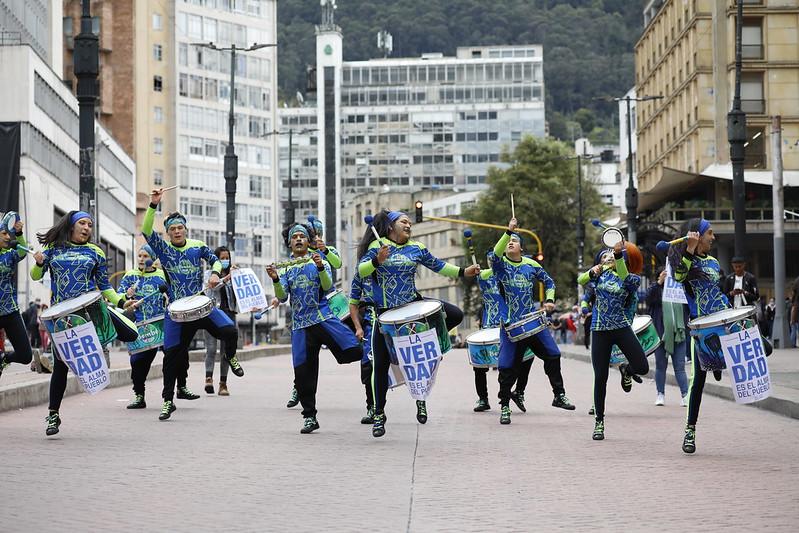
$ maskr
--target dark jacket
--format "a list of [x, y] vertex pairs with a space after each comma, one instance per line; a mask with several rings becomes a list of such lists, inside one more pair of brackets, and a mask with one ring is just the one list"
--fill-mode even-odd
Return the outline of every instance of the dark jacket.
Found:
[[[744, 292], [743, 296], [746, 305], [755, 305], [759, 298], [759, 293], [756, 280], [753, 274], [744, 271], [742, 283], [742, 287]], [[725, 277], [721, 287], [723, 292], [727, 297], [732, 307], [734, 304], [735, 298], [732, 292], [735, 287], [735, 275], [734, 272]]]
[[651, 317], [654, 325], [659, 336], [662, 337], [664, 332], [663, 315], [663, 307], [662, 302], [663, 286], [656, 282], [650, 284], [646, 291], [645, 300], [647, 311]]

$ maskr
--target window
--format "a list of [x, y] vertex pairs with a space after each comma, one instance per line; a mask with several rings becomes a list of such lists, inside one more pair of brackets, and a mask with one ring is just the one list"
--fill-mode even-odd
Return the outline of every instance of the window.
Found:
[[763, 127], [747, 127], [747, 141], [744, 145], [745, 149], [745, 153], [744, 168], [767, 169], [766, 160], [766, 152], [765, 131]]
[[153, 110], [154, 114], [154, 122], [157, 123], [162, 123], [164, 118], [163, 109], [163, 108], [159, 106], [155, 106]]
[[160, 76], [155, 75], [153, 79], [153, 90], [157, 92], [162, 92], [163, 90], [163, 81], [161, 76]]
[[163, 153], [163, 138], [158, 137], [154, 137], [153, 140], [153, 153], [157, 155], [159, 155]]
[[189, 154], [191, 155], [202, 156], [204, 153], [204, 142], [202, 138], [198, 137], [189, 137]]
[[744, 72], [741, 76], [741, 107], [744, 112], [748, 114], [765, 114], [765, 101], [763, 97], [764, 92], [763, 87], [763, 72]]
[[96, 16], [92, 18], [92, 33], [99, 36], [100, 32], [100, 17]]
[[250, 184], [249, 188], [250, 196], [254, 198], [262, 198], [264, 197], [263, 193], [265, 177], [256, 175], [250, 175]]
[[64, 17], [62, 20], [63, 33], [68, 47], [74, 46], [73, 20], [72, 17]]
[[153, 172], [153, 184], [155, 187], [159, 187], [163, 185], [163, 170], [161, 169], [154, 169]]
[[153, 13], [152, 16], [152, 26], [154, 30], [162, 30], [163, 28], [162, 16], [161, 15], [157, 13]]
[[156, 61], [162, 61], [163, 50], [161, 45], [159, 44], [154, 44], [153, 47], [153, 59]]
[[263, 253], [263, 237], [259, 235], [253, 235], [253, 255], [260, 257]]
[[744, 19], [742, 27], [742, 55], [743, 59], [763, 59], [762, 19]]

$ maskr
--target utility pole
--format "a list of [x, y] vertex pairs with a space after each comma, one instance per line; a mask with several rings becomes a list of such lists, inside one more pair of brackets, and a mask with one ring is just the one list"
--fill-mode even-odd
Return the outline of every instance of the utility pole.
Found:
[[[285, 222], [288, 225], [294, 223], [296, 219], [293, 199], [292, 195], [293, 185], [292, 164], [293, 160], [293, 136], [295, 133], [301, 135], [317, 131], [317, 128], [307, 128], [297, 131], [290, 127], [287, 131], [279, 131], [275, 130], [264, 134], [264, 138], [273, 135], [281, 135], [288, 134], [289, 138], [288, 163], [288, 205], [284, 214]], [[278, 160], [278, 179], [280, 179], [279, 166], [279, 157]]]
[[772, 147], [773, 201], [772, 215], [773, 219], [774, 271], [775, 295], [776, 308], [772, 334], [772, 341], [775, 348], [787, 348], [789, 336], [786, 328], [785, 305], [784, 301], [786, 273], [784, 226], [784, 201], [783, 178], [783, 167], [781, 147], [781, 116], [774, 116], [772, 120], [771, 143]]
[[735, 74], [734, 97], [731, 111], [727, 114], [727, 131], [730, 148], [730, 157], [732, 169], [732, 181], [734, 217], [734, 255], [745, 258], [746, 250], [745, 240], [746, 232], [745, 190], [744, 167], [746, 135], [746, 116], [741, 107], [742, 35], [743, 0], [737, 0], [735, 51]]
[[77, 97], [79, 105], [79, 209], [93, 215], [96, 222], [99, 217], [99, 213], [95, 212], [95, 177], [94, 173], [95, 143], [94, 117], [97, 98], [97, 80], [99, 73], [99, 37], [92, 32], [92, 21], [90, 11], [90, 0], [82, 0], [81, 32], [74, 38], [73, 68], [77, 81]]

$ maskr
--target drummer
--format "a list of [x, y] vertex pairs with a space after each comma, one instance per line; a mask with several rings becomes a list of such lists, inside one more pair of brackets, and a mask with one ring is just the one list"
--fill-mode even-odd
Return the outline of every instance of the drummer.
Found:
[[[637, 303], [637, 290], [640, 285], [640, 276], [628, 271], [624, 241], [618, 241], [612, 250], [606, 250], [602, 256], [602, 261], [578, 276], [578, 283], [585, 285], [591, 281], [595, 282], [595, 302], [592, 315], [592, 326], [591, 356], [594, 375], [594, 396], [595, 426], [592, 436], [593, 440], [604, 440], [604, 416], [606, 391], [612, 348], [616, 344], [629, 361], [620, 365], [621, 387], [627, 394], [632, 389], [632, 379], [641, 384], [640, 375], [646, 374], [649, 368], [645, 353], [632, 328], [632, 323]], [[627, 243], [627, 248], [635, 245]]]
[[[164, 226], [170, 241], [164, 241], [153, 229], [155, 214], [162, 197], [163, 188], [152, 190], [150, 204], [145, 214], [142, 226], [142, 233], [164, 269], [168, 280], [168, 294], [170, 302], [199, 294], [203, 288], [202, 259], [211, 267], [213, 272], [208, 281], [208, 286], [214, 289], [221, 281], [222, 264], [205, 243], [198, 240], [187, 239], [186, 218], [179, 213], [172, 213], [165, 218]], [[162, 392], [163, 402], [159, 420], [167, 420], [175, 410], [174, 399], [175, 381], [184, 368], [189, 368], [188, 355], [189, 346], [196, 332], [201, 329], [207, 330], [216, 338], [225, 342], [225, 356], [235, 376], [242, 377], [245, 373], [236, 357], [238, 332], [235, 323], [222, 311], [214, 307], [207, 317], [186, 322], [175, 322], [166, 312], [164, 324], [164, 387]], [[183, 394], [178, 390], [178, 398], [185, 399]]]
[[372, 300], [371, 287], [372, 277], [363, 278], [356, 272], [351, 283], [349, 309], [355, 332], [356, 337], [362, 346], [363, 354], [361, 361], [361, 381], [365, 388], [367, 414], [361, 420], [361, 424], [374, 424], [374, 397], [371, 380], [373, 369], [370, 339], [374, 323], [376, 319], [374, 304]]
[[[532, 259], [522, 255], [521, 239], [515, 231], [517, 227], [517, 219], [511, 218], [508, 228], [496, 244], [491, 255], [491, 264], [506, 303], [507, 311], [502, 320], [505, 325], [518, 321], [534, 311], [534, 291], [536, 281], [540, 281], [545, 285], [546, 295], [544, 306], [547, 311], [554, 311], [555, 283], [542, 266]], [[566, 395], [561, 372], [560, 351], [550, 332], [546, 329], [517, 342], [510, 341], [504, 328], [500, 328], [499, 378], [499, 396], [501, 407], [500, 423], [504, 425], [511, 423], [511, 412], [509, 404], [511, 397], [511, 388], [519, 376], [525, 351], [529, 349], [544, 360], [544, 368], [552, 386], [554, 396], [552, 406], [571, 410], [575, 409]]]
[[[126, 295], [127, 300], [125, 304], [126, 314], [133, 313], [135, 322], [137, 323], [165, 317], [165, 294], [167, 283], [163, 270], [154, 266], [154, 253], [151, 247], [145, 244], [140, 249], [137, 255], [138, 263], [138, 268], [127, 272], [121, 280], [118, 289], [118, 293]], [[141, 409], [146, 408], [145, 395], [145, 383], [152, 363], [160, 347], [155, 347], [150, 349], [130, 355], [131, 377], [134, 394], [134, 399], [127, 405], [127, 409]], [[178, 388], [179, 394], [187, 399], [195, 399], [199, 397], [191, 392], [186, 385], [188, 367], [179, 372], [178, 381]]]
[[[36, 237], [45, 250], [34, 254], [35, 264], [31, 269], [31, 278], [36, 281], [41, 280], [46, 272], [50, 272], [52, 293], [51, 306], [93, 291], [100, 290], [104, 298], [120, 308], [124, 303], [126, 296], [117, 294], [108, 281], [106, 257], [101, 248], [90, 242], [93, 228], [93, 219], [90, 214], [82, 211], [70, 211], [45, 233], [38, 233]], [[46, 435], [51, 436], [57, 434], [61, 423], [59, 411], [67, 383], [68, 368], [60, 358], [56, 356], [50, 383], [49, 413], [46, 419]]]
[[311, 433], [320, 427], [317, 419], [316, 398], [319, 364], [319, 352], [322, 345], [327, 345], [340, 365], [361, 360], [362, 350], [353, 332], [332, 313], [324, 295], [332, 286], [332, 269], [319, 253], [309, 253], [311, 229], [302, 224], [296, 224], [289, 230], [286, 245], [290, 247], [294, 260], [308, 260], [290, 265], [279, 274], [275, 265], [267, 265], [267, 273], [272, 280], [276, 297], [283, 303], [290, 297], [292, 313], [292, 356], [295, 378], [295, 386], [302, 406], [303, 426], [300, 431], [303, 435]]
[[3, 370], [12, 363], [30, 364], [32, 357], [32, 350], [24, 323], [20, 314], [17, 299], [17, 288], [14, 278], [18, 263], [25, 258], [27, 243], [23, 235], [23, 222], [7, 216], [0, 223], [0, 329], [5, 330], [7, 338], [12, 342], [15, 352], [2, 352], [4, 347], [0, 346], [0, 376], [2, 376]]
[[[367, 229], [358, 247], [359, 264], [358, 271], [362, 278], [373, 277], [373, 296], [377, 314], [422, 299], [415, 286], [415, 276], [418, 264], [438, 273], [452, 278], [476, 276], [479, 272], [479, 265], [473, 265], [463, 268], [443, 261], [433, 256], [421, 242], [411, 240], [411, 221], [404, 212], [383, 210], [374, 217], [373, 225], [382, 240], [376, 240], [370, 228]], [[373, 357], [373, 391], [375, 402], [375, 415], [372, 433], [375, 438], [385, 435], [385, 405], [389, 379], [388, 374], [390, 367], [389, 349], [383, 336], [378, 333], [379, 328], [372, 328], [371, 344]], [[441, 301], [446, 317], [446, 326], [449, 331], [461, 323], [464, 313], [454, 305]], [[417, 421], [425, 424], [428, 418], [425, 400], [417, 400]]]

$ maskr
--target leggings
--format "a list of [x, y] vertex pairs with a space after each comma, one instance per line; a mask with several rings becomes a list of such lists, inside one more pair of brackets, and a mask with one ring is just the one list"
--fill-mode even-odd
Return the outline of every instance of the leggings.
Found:
[[[60, 358], [57, 352], [57, 348], [53, 345], [54, 364], [49, 387], [49, 410], [54, 411], [59, 411], [67, 385], [68, 371], [68, 367]], [[107, 363], [109, 358], [109, 349], [107, 345], [102, 347]]]
[[9, 362], [13, 362], [23, 364], [29, 364], [32, 359], [32, 350], [28, 338], [27, 332], [21, 316], [18, 310], [6, 315], [0, 316], [0, 328], [5, 330], [7, 339], [13, 344], [15, 351], [6, 353], [0, 356]]
[[[386, 396], [388, 388], [388, 374], [390, 366], [390, 362], [389, 349], [379, 327], [373, 327], [371, 337], [373, 360], [373, 366], [372, 383], [376, 414], [383, 414], [386, 402]], [[447, 302], [441, 301], [446, 317], [446, 327], [448, 331], [460, 324], [463, 319], [463, 312], [457, 307]], [[387, 310], [388, 309], [378, 309], [378, 315]]]
[[[217, 349], [217, 339], [207, 331], [204, 331], [204, 338], [206, 350], [205, 363], [205, 373], [206, 377], [213, 377], [214, 365], [216, 359]], [[227, 359], [223, 355], [220, 359], [220, 382], [226, 382], [227, 377], [229, 370], [229, 364]], [[235, 324], [236, 314], [230, 311], [224, 310], [223, 311]], [[226, 353], [225, 341], [220, 341], [220, 353]]]
[[[489, 368], [484, 368], [474, 367], [475, 387], [478, 397], [483, 400], [488, 401], [487, 375]], [[516, 382], [515, 393], [524, 393], [529, 378], [529, 374], [535, 358], [533, 357], [523, 362], [518, 376]]]
[[[130, 357], [131, 375], [134, 393], [144, 395], [145, 391], [145, 384], [149, 371], [158, 351], [158, 347], [147, 351], [135, 354]], [[177, 377], [177, 384], [179, 388], [186, 386], [189, 368], [188, 364], [184, 364], [181, 371]]]
[[641, 345], [631, 327], [627, 327], [613, 330], [593, 331], [591, 353], [594, 376], [594, 402], [596, 421], [604, 420], [606, 389], [609, 372], [610, 358], [613, 344], [617, 345], [628, 359], [627, 374], [634, 374], [643, 375], [648, 373], [649, 365]]
[[367, 409], [372, 409], [374, 406], [374, 397], [371, 382], [371, 378], [373, 370], [373, 366], [371, 361], [367, 361], [366, 363], [361, 362], [361, 383], [365, 386], [366, 403]]
[[687, 420], [687, 425], [696, 425], [698, 418], [703, 391], [707, 376], [707, 372], [701, 369], [697, 352], [698, 348], [695, 343], [694, 337], [691, 337], [691, 350], [690, 348], [691, 358], [692, 372], [689, 385], [688, 399]]

